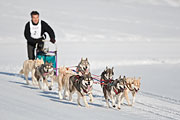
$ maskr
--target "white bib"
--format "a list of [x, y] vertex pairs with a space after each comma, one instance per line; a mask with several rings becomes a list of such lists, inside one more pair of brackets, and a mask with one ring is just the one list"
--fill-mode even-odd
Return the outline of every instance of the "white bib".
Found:
[[38, 21], [40, 22], [36, 25], [33, 25], [32, 21], [30, 21], [30, 29], [31, 37], [35, 39], [41, 38], [41, 20]]

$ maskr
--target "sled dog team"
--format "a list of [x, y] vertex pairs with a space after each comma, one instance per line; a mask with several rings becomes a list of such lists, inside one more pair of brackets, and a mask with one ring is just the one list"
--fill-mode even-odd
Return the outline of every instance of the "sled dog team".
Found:
[[[40, 89], [46, 90], [45, 89], [46, 86], [50, 90], [52, 90], [53, 83], [54, 81], [58, 83], [58, 87], [59, 99], [69, 99], [69, 101], [72, 101], [72, 95], [76, 92], [78, 96], [77, 97], [77, 102], [81, 107], [80, 99], [82, 98], [86, 107], [89, 107], [86, 97], [87, 97], [87, 94], [90, 98], [90, 102], [93, 102], [93, 97], [92, 93], [93, 85], [94, 82], [90, 72], [90, 65], [87, 58], [85, 59], [81, 58], [81, 59], [80, 63], [76, 66], [76, 72], [72, 70], [67, 67], [62, 67], [58, 68], [58, 76], [55, 75], [52, 63], [47, 63], [49, 62], [44, 63], [43, 59], [31, 60], [26, 60], [23, 65], [23, 69], [20, 72], [20, 74], [24, 74], [26, 81], [27, 84], [29, 84], [28, 77], [28, 75], [31, 71], [32, 79], [32, 83], [34, 86], [38, 85]], [[136, 78], [134, 77], [132, 78], [124, 76], [119, 76], [119, 78], [115, 79], [113, 78], [114, 74], [114, 67], [110, 68], [106, 67], [106, 68], [102, 73], [100, 77], [100, 82], [99, 83], [102, 89], [106, 103], [108, 108], [110, 107], [109, 102], [110, 99], [112, 103], [112, 107], [116, 108], [116, 102], [117, 104], [117, 108], [120, 109], [124, 99], [125, 98], [129, 106], [132, 106], [135, 102], [135, 97], [140, 88], [140, 82], [141, 78]], [[129, 101], [128, 94], [130, 92], [131, 92], [133, 97], [132, 102]], [[48, 80], [46, 79], [50, 78], [51, 79], [51, 83], [49, 86]], [[63, 90], [63, 94], [62, 96], [62, 92]]]

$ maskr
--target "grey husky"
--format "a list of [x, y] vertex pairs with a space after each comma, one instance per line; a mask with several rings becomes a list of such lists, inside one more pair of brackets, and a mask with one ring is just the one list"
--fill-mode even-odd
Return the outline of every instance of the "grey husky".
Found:
[[44, 65], [44, 63], [43, 59], [38, 59], [37, 57], [37, 60], [28, 60], [24, 61], [23, 66], [23, 70], [22, 68], [20, 72], [18, 73], [23, 74], [24, 74], [26, 81], [27, 84], [29, 84], [28, 78], [29, 72], [31, 72], [32, 78], [32, 82], [34, 86], [36, 85], [37, 81], [35, 81], [34, 76], [35, 68], [42, 65], [43, 63]]
[[77, 70], [76, 70], [79, 75], [86, 74], [88, 74], [90, 71], [90, 65], [87, 57], [86, 59], [81, 58], [81, 60], [77, 67]]
[[52, 63], [45, 62], [47, 63], [40, 65], [42, 66], [36, 67], [35, 72], [35, 74], [34, 75], [38, 82], [39, 88], [42, 89], [40, 82], [41, 80], [43, 84], [43, 90], [44, 88], [44, 81], [49, 89], [50, 90], [52, 90], [51, 86], [48, 85], [48, 81], [47, 80], [50, 76], [52, 78], [54, 75], [54, 71]]
[[101, 82], [101, 86], [103, 89], [103, 86], [112, 80], [113, 80], [114, 72], [114, 68], [113, 67], [111, 68], [106, 67], [106, 68], [107, 69], [102, 72], [100, 82]]
[[72, 101], [72, 96], [75, 91], [76, 91], [78, 96], [77, 101], [78, 105], [82, 106], [81, 105], [80, 102], [80, 98], [82, 97], [84, 101], [86, 107], [89, 107], [88, 103], [86, 99], [86, 94], [88, 94], [90, 98], [90, 102], [93, 102], [92, 90], [93, 82], [93, 78], [92, 78], [90, 73], [86, 74], [83, 74], [83, 76], [78, 75], [74, 75], [69, 78], [69, 90], [70, 94], [69, 96], [69, 100]]
[[122, 95], [125, 88], [125, 82], [126, 78], [124, 75], [124, 79], [123, 77], [122, 79], [120, 75], [119, 79], [113, 80], [113, 74], [114, 76], [113, 68], [111, 69], [107, 67], [106, 66], [106, 70], [102, 72], [101, 77], [101, 85], [104, 95], [108, 109], [110, 107], [109, 103], [109, 99], [111, 99], [112, 103], [112, 105], [115, 109], [115, 106], [116, 108], [115, 103], [117, 97], [118, 105], [118, 109], [120, 109], [121, 101], [121, 99], [120, 101]]

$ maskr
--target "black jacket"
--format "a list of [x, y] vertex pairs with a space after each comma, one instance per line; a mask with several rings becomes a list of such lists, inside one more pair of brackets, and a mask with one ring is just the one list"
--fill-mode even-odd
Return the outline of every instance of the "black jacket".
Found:
[[[55, 34], [53, 30], [45, 21], [41, 20], [41, 35], [43, 35], [46, 31], [49, 35], [51, 40], [52, 39], [55, 39]], [[26, 39], [28, 44], [35, 45], [37, 43], [38, 39], [35, 39], [31, 37], [30, 28], [30, 22], [28, 22], [25, 26], [24, 35]], [[43, 38], [38, 38], [41, 39]]]

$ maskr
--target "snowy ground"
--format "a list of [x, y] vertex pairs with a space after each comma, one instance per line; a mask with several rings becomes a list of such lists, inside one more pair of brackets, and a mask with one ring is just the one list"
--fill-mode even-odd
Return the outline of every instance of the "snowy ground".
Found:
[[[180, 1], [178, 0], [90, 0], [68, 0], [64, 1], [60, 0], [49, 1], [33, 0], [29, 1], [19, 0], [2, 0], [0, 3], [0, 24], [1, 28], [0, 35], [0, 85], [1, 89], [0, 94], [0, 119], [6, 120], [15, 119], [94, 119], [100, 120], [101, 119], [158, 119], [162, 120], [167, 119], [180, 119], [180, 89], [179, 85], [180, 57], [180, 18], [179, 14], [180, 10]], [[103, 96], [99, 85], [94, 85], [94, 94], [95, 100], [91, 107], [92, 108], [78, 107], [76, 101], [76, 96], [75, 94], [73, 103], [65, 100], [59, 101], [57, 93], [57, 85], [53, 86], [53, 91], [47, 91], [43, 92], [35, 87], [26, 85], [24, 79], [17, 74], [21, 68], [23, 61], [27, 59], [26, 50], [26, 42], [23, 36], [23, 32], [25, 24], [30, 18], [29, 13], [33, 10], [37, 10], [41, 13], [41, 18], [49, 23], [55, 30], [58, 48], [58, 62], [59, 66], [65, 65], [69, 66], [73, 65], [77, 65], [81, 57], [88, 57], [91, 65], [91, 72], [99, 76], [106, 66], [115, 66], [115, 77], [121, 75], [142, 77], [142, 82], [140, 91], [137, 97], [135, 106], [131, 107], [124, 105], [120, 111], [106, 108]]]

